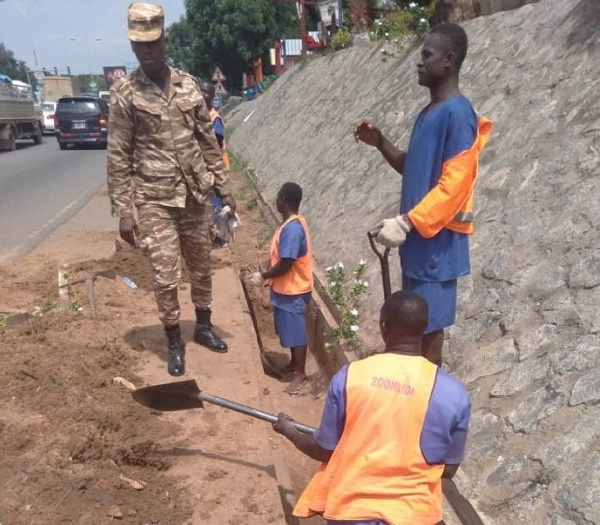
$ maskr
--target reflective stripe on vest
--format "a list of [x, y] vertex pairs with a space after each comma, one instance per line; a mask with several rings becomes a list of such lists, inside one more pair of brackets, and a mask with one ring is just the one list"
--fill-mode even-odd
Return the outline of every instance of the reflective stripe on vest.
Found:
[[442, 519], [442, 502], [441, 481], [444, 465], [428, 465], [419, 446], [421, 435], [438, 368], [422, 357], [383, 353], [350, 364], [346, 384], [346, 418], [342, 436], [328, 463], [322, 465], [301, 496], [294, 510], [294, 515], [305, 518], [318, 513], [330, 520], [380, 520], [391, 525], [434, 525]]
[[271, 243], [270, 252], [270, 266], [273, 267], [279, 260], [278, 249], [281, 232], [284, 227], [290, 222], [296, 220], [301, 224], [304, 230], [307, 244], [307, 253], [294, 261], [289, 271], [285, 274], [271, 279], [271, 286], [274, 291], [286, 295], [296, 295], [312, 291], [313, 287], [312, 256], [312, 245], [307, 224], [303, 216], [299, 215], [293, 215], [279, 226], [274, 235]]
[[[223, 138], [223, 144], [221, 149], [223, 161], [227, 168], [229, 168], [230, 164], [227, 151], [227, 145], [224, 136]], [[209, 110], [211, 121], [214, 126], [214, 122], [218, 117], [222, 121], [223, 119], [214, 107]]]
[[456, 222], [471, 223], [473, 222], [473, 213], [471, 212], [458, 212], [460, 213], [456, 214], [453, 220], [454, 221]]
[[444, 228], [464, 234], [472, 234], [474, 230], [473, 223], [473, 201], [475, 185], [478, 174], [478, 157], [488, 140], [492, 130], [492, 122], [485, 118], [481, 118], [478, 123], [477, 136], [471, 148], [462, 152], [445, 162], [442, 167], [442, 173], [437, 183], [413, 209], [408, 212], [408, 218], [420, 235], [426, 238], [434, 237]]

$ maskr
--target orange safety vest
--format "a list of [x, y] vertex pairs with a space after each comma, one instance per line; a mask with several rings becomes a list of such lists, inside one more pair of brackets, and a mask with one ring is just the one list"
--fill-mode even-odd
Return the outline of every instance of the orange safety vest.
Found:
[[[223, 161], [227, 168], [229, 168], [230, 164], [227, 152], [227, 145], [224, 137], [223, 136], [222, 154]], [[215, 108], [211, 108], [209, 112], [210, 113], [211, 123], [213, 123], [218, 118], [222, 120], [222, 118], [218, 112]]]
[[327, 520], [380, 520], [391, 525], [432, 525], [442, 521], [442, 495], [441, 480], [444, 464], [431, 465], [426, 462], [420, 447], [420, 439], [438, 368], [423, 357], [382, 353], [351, 363], [348, 368], [346, 386], [346, 419], [341, 438], [329, 461], [321, 466], [301, 496], [294, 510], [294, 516], [306, 517], [321, 513]]
[[303, 256], [294, 261], [289, 271], [285, 274], [271, 279], [271, 287], [275, 292], [286, 295], [296, 295], [312, 291], [313, 287], [312, 254], [312, 245], [309, 233], [308, 226], [304, 217], [300, 215], [293, 215], [278, 227], [273, 237], [270, 248], [270, 267], [273, 267], [279, 260], [278, 250], [280, 235], [284, 227], [290, 222], [296, 220], [302, 225], [305, 233], [307, 245], [307, 253]]
[[478, 157], [488, 140], [493, 128], [492, 122], [485, 118], [481, 118], [478, 123], [477, 135], [474, 143], [471, 148], [462, 152], [445, 162], [442, 167], [442, 173], [438, 182], [416, 206], [407, 214], [411, 223], [421, 236], [428, 238], [433, 237], [444, 228], [463, 234], [470, 234], [474, 233], [473, 218], [473, 202], [475, 185], [478, 174]]

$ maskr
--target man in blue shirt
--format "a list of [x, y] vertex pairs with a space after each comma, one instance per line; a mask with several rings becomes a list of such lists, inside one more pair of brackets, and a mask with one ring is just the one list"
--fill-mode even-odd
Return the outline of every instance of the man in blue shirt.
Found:
[[457, 279], [470, 273], [469, 246], [468, 235], [473, 234], [473, 193], [478, 171], [478, 155], [491, 133], [491, 121], [478, 117], [471, 103], [459, 92], [459, 71], [467, 52], [467, 35], [459, 25], [444, 23], [432, 28], [423, 45], [420, 59], [417, 64], [419, 84], [429, 88], [431, 101], [420, 113], [412, 129], [408, 151], [397, 149], [372, 122], [364, 120], [355, 127], [355, 139], [378, 148], [388, 163], [403, 176], [399, 213], [396, 217], [382, 221], [377, 241], [389, 247], [399, 247], [402, 276], [402, 288], [416, 292], [425, 298], [429, 304], [429, 322], [423, 341], [423, 355], [435, 364], [441, 365], [445, 328], [454, 324], [456, 315]]
[[330, 383], [320, 425], [312, 435], [302, 434], [292, 425], [290, 417], [280, 413], [273, 429], [288, 438], [299, 450], [323, 464], [306, 489], [294, 510], [294, 515], [304, 517], [320, 512], [327, 520], [328, 525], [385, 525], [389, 523], [438, 523], [441, 519], [441, 478], [452, 478], [464, 458], [471, 406], [466, 389], [462, 383], [443, 369], [436, 367], [421, 356], [422, 333], [429, 320], [427, 302], [415, 292], [397, 291], [385, 301], [380, 314], [380, 329], [386, 347], [383, 352], [342, 367]]

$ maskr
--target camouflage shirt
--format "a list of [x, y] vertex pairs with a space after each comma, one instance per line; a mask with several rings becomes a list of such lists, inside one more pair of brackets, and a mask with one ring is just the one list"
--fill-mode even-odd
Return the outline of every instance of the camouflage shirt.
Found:
[[107, 178], [109, 195], [118, 217], [134, 217], [134, 206], [146, 203], [157, 203], [167, 206], [184, 208], [189, 193], [199, 202], [203, 202], [213, 189], [220, 196], [230, 195], [227, 179], [228, 172], [222, 160], [222, 154], [213, 131], [210, 116], [196, 79], [187, 73], [171, 68], [167, 95], [138, 68], [133, 73], [118, 80], [111, 89], [108, 140]]

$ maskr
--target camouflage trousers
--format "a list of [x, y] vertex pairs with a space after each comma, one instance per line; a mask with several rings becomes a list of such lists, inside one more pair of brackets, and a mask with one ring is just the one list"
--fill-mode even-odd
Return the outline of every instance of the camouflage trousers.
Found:
[[192, 197], [188, 197], [185, 208], [170, 207], [149, 203], [138, 206], [138, 226], [142, 243], [145, 247], [153, 271], [155, 294], [160, 319], [165, 326], [171, 326], [177, 323], [180, 317], [180, 307], [178, 299], [178, 288], [182, 273], [182, 257], [185, 262], [189, 275], [191, 287], [191, 299], [196, 308], [207, 309], [211, 307], [211, 252], [212, 242], [210, 236], [211, 217], [212, 211], [210, 201], [200, 204]]

